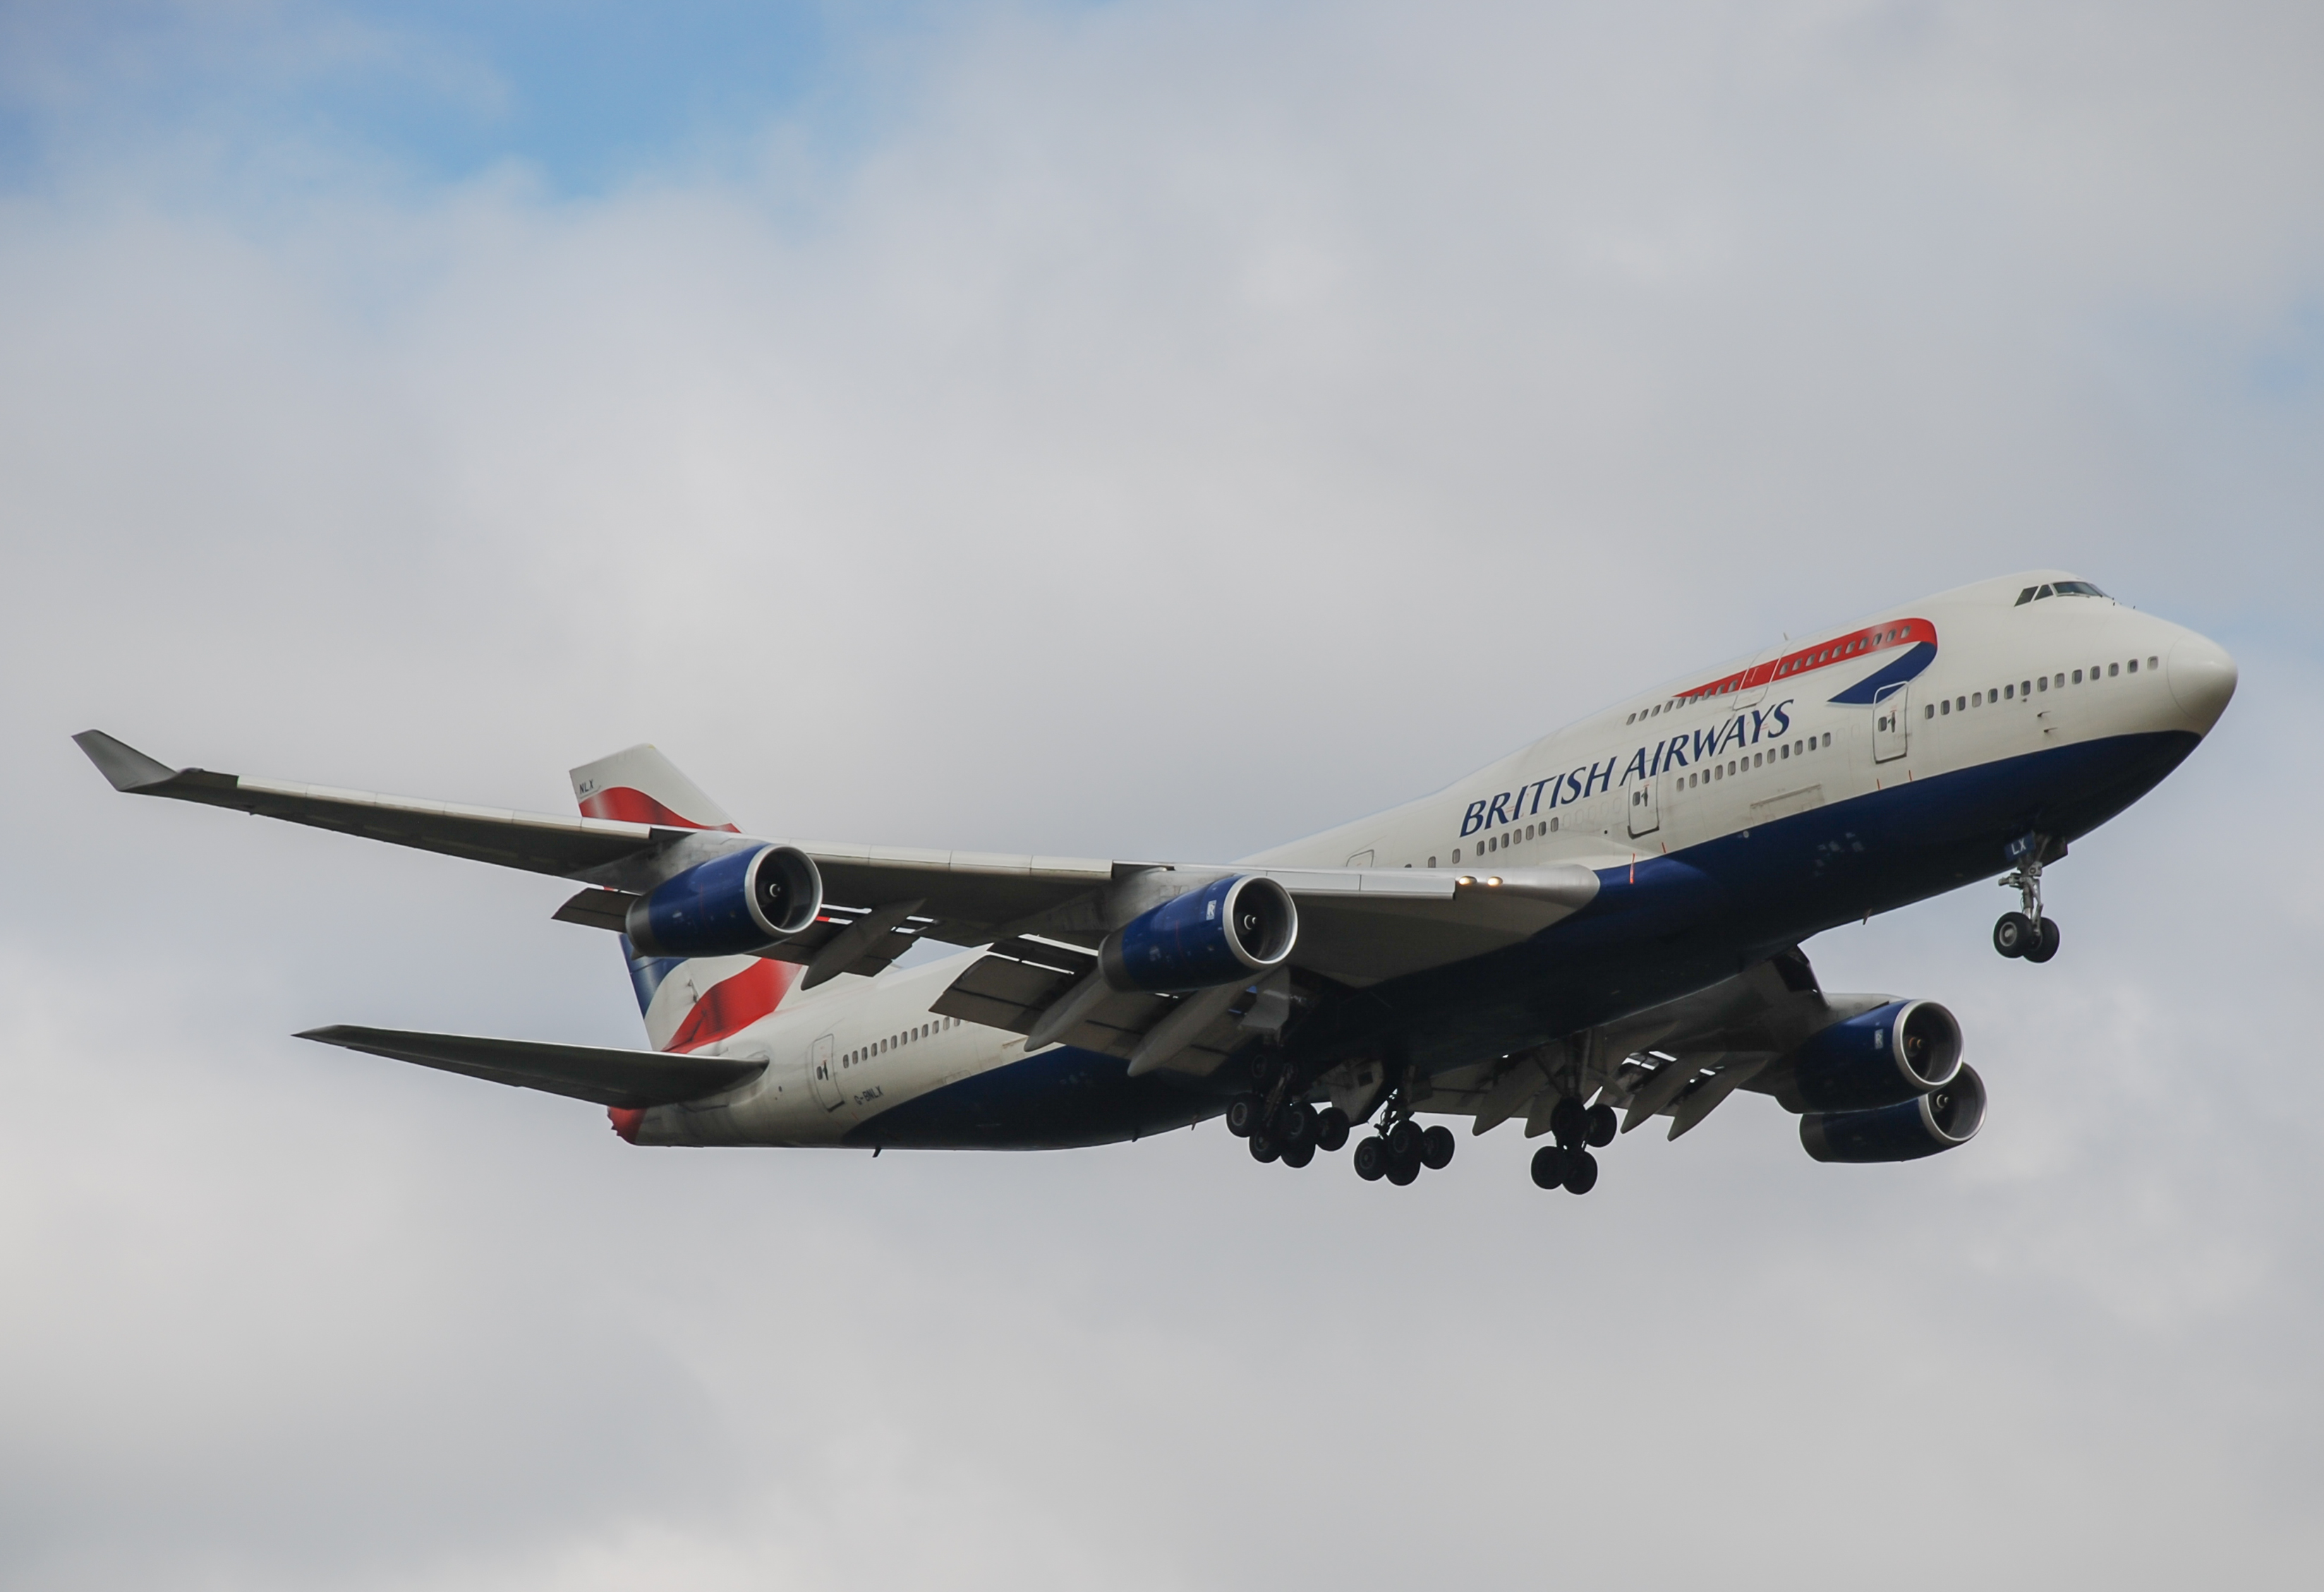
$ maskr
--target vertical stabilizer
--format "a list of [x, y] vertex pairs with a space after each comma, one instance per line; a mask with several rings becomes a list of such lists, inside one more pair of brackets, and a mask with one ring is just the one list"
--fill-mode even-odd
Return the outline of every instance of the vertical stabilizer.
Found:
[[583, 815], [594, 818], [688, 828], [733, 830], [737, 828], [724, 810], [653, 746], [642, 744], [569, 771], [575, 794]]
[[[640, 955], [624, 934], [621, 941], [650, 1045], [665, 1052], [689, 1052], [730, 1037], [770, 1014], [798, 981], [801, 969], [793, 964], [750, 956], [700, 958], [652, 958]], [[641, 745], [570, 770], [576, 799], [584, 816], [684, 828], [736, 829], [727, 812], [650, 745]]]

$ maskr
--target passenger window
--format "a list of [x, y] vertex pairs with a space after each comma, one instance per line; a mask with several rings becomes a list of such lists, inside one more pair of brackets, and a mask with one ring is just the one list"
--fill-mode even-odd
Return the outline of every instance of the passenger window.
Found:
[[1924, 717], [1932, 718], [1935, 715], [1935, 708], [1933, 705], [1924, 704]]
[[2079, 684], [2083, 682], [2083, 671], [2078, 669], [2072, 671], [2072, 683]]
[[1967, 704], [1966, 699], [1956, 699], [1955, 703], [1956, 707], [1962, 711], [1966, 711]]
[[2045, 676], [2039, 679], [2038, 687], [2039, 690], [2046, 691], [2050, 686], [2049, 677]]
[[1554, 832], [1558, 830], [1560, 823], [1560, 819], [1554, 817], [1550, 822], [1549, 828]]
[[1979, 706], [1983, 705], [1984, 697], [1982, 692], [1972, 693], [1970, 706]]
[[2119, 662], [2108, 666], [2108, 671], [2109, 677], [2118, 677], [2122, 671]]
[[2150, 656], [2147, 661], [2147, 666], [2150, 671], [2159, 667], [2158, 658], [2154, 656]]
[[1428, 858], [1427, 866], [1433, 870], [1438, 865], [1436, 856], [1432, 856]]
[[2135, 658], [2128, 662], [2128, 672], [2135, 674], [2139, 671], [2139, 662]]
[[1950, 699], [1946, 699], [1940, 704], [1941, 711], [1949, 716], [1952, 710]]
[[1451, 854], [1451, 859], [1452, 864], [1456, 865], [1461, 862], [1461, 850], [1456, 847]]
[[2015, 693], [2015, 687], [2013, 683], [2003, 688], [2003, 699], [2014, 699]]

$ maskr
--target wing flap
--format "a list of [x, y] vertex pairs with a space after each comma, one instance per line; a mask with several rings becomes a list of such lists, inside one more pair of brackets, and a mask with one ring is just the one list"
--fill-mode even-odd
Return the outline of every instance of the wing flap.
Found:
[[698, 1098], [744, 1084], [765, 1069], [766, 1062], [342, 1025], [303, 1032], [295, 1037], [517, 1087], [526, 1088], [612, 1106], [635, 1109]]

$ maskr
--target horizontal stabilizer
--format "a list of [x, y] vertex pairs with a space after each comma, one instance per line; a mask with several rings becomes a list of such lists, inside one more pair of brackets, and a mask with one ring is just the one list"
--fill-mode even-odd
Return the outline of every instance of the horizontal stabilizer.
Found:
[[657, 1052], [335, 1025], [299, 1033], [296, 1037], [521, 1088], [528, 1088], [612, 1106], [635, 1109], [693, 1099], [734, 1088], [763, 1072], [766, 1062], [665, 1054]]

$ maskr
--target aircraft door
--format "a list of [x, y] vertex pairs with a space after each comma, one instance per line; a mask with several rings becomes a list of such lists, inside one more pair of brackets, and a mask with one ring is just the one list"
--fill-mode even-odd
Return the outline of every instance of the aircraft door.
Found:
[[835, 1110], [843, 1103], [844, 1096], [835, 1075], [835, 1037], [827, 1033], [813, 1041], [809, 1069], [813, 1091], [817, 1101], [827, 1110]]
[[1873, 706], [1874, 720], [1874, 758], [1876, 762], [1886, 762], [1905, 755], [1909, 734], [1909, 682], [1900, 682], [1882, 689], [1876, 696]]
[[1655, 832], [1660, 826], [1655, 779], [1647, 778], [1630, 791], [1628, 801], [1628, 833], [1634, 838]]

